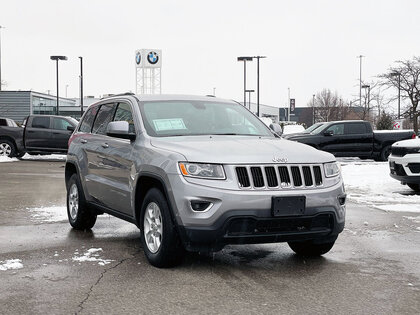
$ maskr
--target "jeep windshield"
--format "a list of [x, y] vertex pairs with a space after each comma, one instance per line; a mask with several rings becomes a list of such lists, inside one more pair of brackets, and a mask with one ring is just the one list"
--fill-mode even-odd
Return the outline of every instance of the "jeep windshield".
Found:
[[271, 132], [260, 120], [241, 105], [234, 103], [228, 103], [201, 101], [148, 101], [139, 103], [144, 125], [149, 136], [158, 137], [181, 136], [212, 135], [241, 135], [254, 136], [275, 137]]

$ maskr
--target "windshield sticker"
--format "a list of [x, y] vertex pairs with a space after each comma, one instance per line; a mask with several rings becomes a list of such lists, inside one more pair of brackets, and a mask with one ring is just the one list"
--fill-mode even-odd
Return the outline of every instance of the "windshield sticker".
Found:
[[174, 118], [172, 119], [157, 119], [153, 120], [154, 127], [156, 131], [178, 130], [183, 129], [187, 129], [182, 118]]

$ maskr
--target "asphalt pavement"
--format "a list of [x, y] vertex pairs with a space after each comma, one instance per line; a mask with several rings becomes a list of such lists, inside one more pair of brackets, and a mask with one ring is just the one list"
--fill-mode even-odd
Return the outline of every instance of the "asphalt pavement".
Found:
[[[420, 245], [419, 214], [386, 212], [351, 203], [347, 204], [347, 221], [345, 230], [339, 237], [334, 248], [323, 257], [311, 259], [296, 257], [286, 244], [274, 244], [230, 246], [214, 254], [188, 254], [182, 266], [170, 269], [158, 269], [148, 264], [142, 251], [138, 229], [133, 225], [106, 215], [100, 217], [92, 231], [73, 231], [65, 219], [64, 161], [41, 160], [0, 163], [0, 309], [1, 314], [190, 314], [420, 314]], [[5, 262], [18, 259], [22, 266], [18, 269], [1, 270]]]

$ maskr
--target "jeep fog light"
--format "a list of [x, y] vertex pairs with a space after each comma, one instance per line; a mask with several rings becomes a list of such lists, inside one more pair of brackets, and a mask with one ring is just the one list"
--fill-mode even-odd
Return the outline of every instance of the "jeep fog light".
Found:
[[212, 206], [213, 205], [211, 202], [199, 200], [193, 200], [190, 202], [191, 208], [193, 211], [202, 212], [209, 210]]
[[216, 164], [194, 163], [180, 162], [179, 164], [180, 170], [183, 175], [188, 177], [192, 177], [208, 179], [226, 179], [225, 175], [224, 170], [222, 165]]
[[325, 176], [328, 177], [333, 177], [339, 175], [340, 171], [340, 168], [337, 162], [334, 162], [330, 163], [325, 163], [324, 166]]

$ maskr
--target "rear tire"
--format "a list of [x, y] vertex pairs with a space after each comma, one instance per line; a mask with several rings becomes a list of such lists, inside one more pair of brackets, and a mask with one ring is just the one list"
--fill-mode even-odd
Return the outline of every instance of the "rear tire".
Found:
[[156, 267], [161, 268], [170, 267], [178, 265], [182, 262], [185, 254], [185, 250], [183, 246], [171, 217], [169, 206], [165, 197], [159, 189], [155, 188], [151, 188], [147, 193], [142, 204], [140, 219], [141, 235], [141, 241], [145, 255], [150, 264]]
[[407, 186], [412, 189], [412, 190], [416, 192], [420, 192], [420, 185], [418, 184], [407, 183]]
[[8, 140], [3, 139], [1, 140], [0, 141], [0, 156], [5, 156], [11, 158], [15, 156], [16, 154], [16, 149], [14, 143]]
[[94, 225], [98, 216], [90, 210], [84, 196], [83, 190], [81, 185], [77, 174], [73, 174], [70, 179], [67, 183], [67, 211], [69, 222], [72, 227], [77, 230], [84, 230], [91, 229]]
[[387, 161], [389, 156], [391, 153], [391, 146], [387, 146], [383, 148], [380, 154], [380, 161]]
[[312, 241], [306, 241], [302, 242], [289, 242], [288, 244], [289, 246], [297, 255], [302, 256], [309, 256], [313, 257], [316, 256], [320, 256], [330, 251], [334, 245], [335, 241], [326, 243], [316, 244]]

